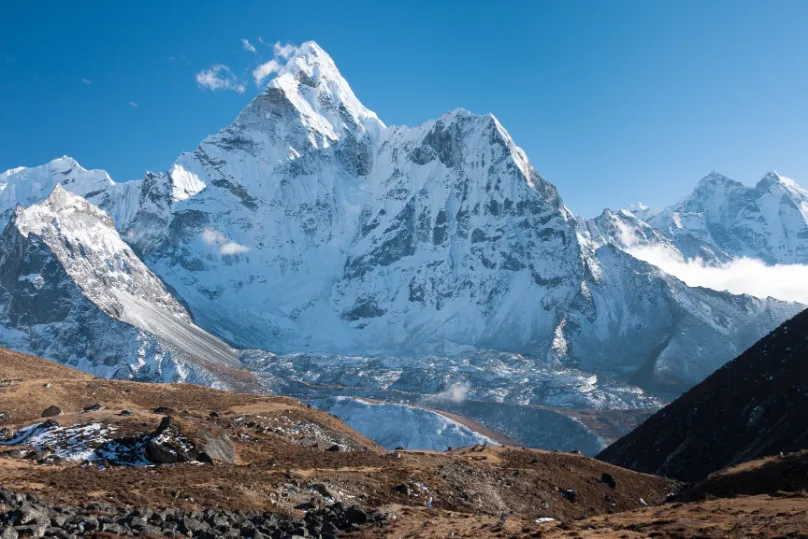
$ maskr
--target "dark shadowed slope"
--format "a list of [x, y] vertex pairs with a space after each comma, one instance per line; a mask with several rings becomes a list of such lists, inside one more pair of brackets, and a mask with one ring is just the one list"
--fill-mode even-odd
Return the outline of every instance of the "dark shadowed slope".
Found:
[[716, 470], [761, 457], [808, 448], [808, 416], [805, 412], [808, 401], [808, 311], [804, 311], [782, 325], [742, 354], [675, 401], [655, 414], [639, 427], [603, 451], [597, 458], [608, 462], [639, 471], [664, 475], [690, 481], [700, 480]]

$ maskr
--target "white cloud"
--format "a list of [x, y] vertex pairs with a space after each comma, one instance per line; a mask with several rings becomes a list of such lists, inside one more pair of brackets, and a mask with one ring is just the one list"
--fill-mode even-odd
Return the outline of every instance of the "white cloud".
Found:
[[139, 107], [139, 103], [133, 101], [129, 101], [129, 105], [134, 108], [138, 108]]
[[87, 85], [93, 84], [91, 83], [93, 82], [89, 79], [84, 77], [80, 79], [82, 83], [83, 83]]
[[663, 248], [656, 246], [647, 246], [629, 249], [628, 252], [635, 257], [650, 263], [681, 280], [690, 286], [699, 286], [721, 291], [726, 291], [736, 294], [747, 294], [761, 298], [771, 297], [783, 300], [808, 304], [808, 265], [777, 265], [769, 266], [759, 260], [746, 258], [738, 259], [718, 267], [707, 266], [700, 260], [684, 262], [675, 259]]
[[222, 234], [214, 229], [208, 228], [203, 229], [202, 237], [203, 241], [209, 245], [212, 245], [225, 242], [227, 238]]
[[231, 255], [238, 254], [249, 251], [248, 247], [238, 244], [234, 242], [228, 242], [220, 246], [220, 253], [224, 255]]
[[206, 244], [217, 247], [220, 254], [225, 255], [233, 255], [243, 253], [251, 250], [247, 247], [239, 244], [230, 240], [220, 232], [210, 228], [205, 228], [202, 233], [201, 238]]
[[269, 61], [260, 65], [253, 70], [253, 76], [255, 80], [256, 85], [260, 86], [265, 79], [271, 75], [279, 70], [281, 66], [275, 58]]
[[289, 43], [285, 45], [281, 45], [280, 40], [274, 44], [274, 52], [275, 56], [283, 58], [288, 58], [297, 51], [297, 47]]
[[465, 382], [463, 383], [457, 383], [452, 385], [443, 391], [438, 393], [427, 396], [425, 400], [447, 400], [456, 403], [460, 403], [464, 401], [468, 392], [470, 391], [471, 387], [469, 383]]
[[250, 43], [248, 39], [244, 38], [241, 39], [244, 50], [246, 50], [252, 53], [256, 53], [257, 52], [255, 47]]
[[283, 63], [298, 50], [297, 46], [290, 44], [282, 45], [279, 40], [272, 46], [259, 37], [259, 42], [264, 45], [273, 47], [274, 57], [269, 61], [258, 65], [252, 72], [256, 85], [261, 86], [269, 76], [279, 71]]
[[216, 64], [207, 69], [204, 69], [196, 74], [196, 81], [199, 87], [204, 89], [208, 89], [213, 91], [222, 89], [235, 91], [240, 94], [245, 91], [245, 87], [232, 72], [228, 66], [221, 64]]

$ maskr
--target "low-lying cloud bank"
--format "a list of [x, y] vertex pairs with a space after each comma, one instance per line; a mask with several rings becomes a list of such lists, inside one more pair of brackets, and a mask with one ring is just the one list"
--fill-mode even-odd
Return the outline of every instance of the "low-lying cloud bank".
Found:
[[706, 266], [701, 260], [693, 260], [686, 262], [674, 259], [663, 248], [651, 246], [628, 248], [629, 255], [652, 264], [683, 281], [690, 286], [697, 286], [739, 294], [747, 294], [761, 298], [771, 297], [787, 301], [794, 301], [808, 305], [808, 265], [777, 265], [769, 266], [757, 259], [741, 258], [719, 267]]

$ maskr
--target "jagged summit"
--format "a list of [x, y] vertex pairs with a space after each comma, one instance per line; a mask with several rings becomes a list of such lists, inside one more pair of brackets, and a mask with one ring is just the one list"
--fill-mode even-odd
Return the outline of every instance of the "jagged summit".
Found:
[[697, 184], [697, 188], [705, 186], [721, 185], [725, 185], [729, 184], [732, 185], [736, 184], [741, 185], [739, 182], [735, 181], [724, 175], [715, 171], [711, 171], [711, 172], [702, 178]]
[[27, 206], [41, 202], [52, 192], [57, 184], [61, 184], [72, 192], [87, 198], [96, 205], [104, 205], [107, 192], [116, 188], [116, 184], [104, 170], [88, 170], [80, 166], [76, 160], [66, 155], [43, 165], [31, 168], [19, 167], [0, 174], [0, 219], [6, 221], [17, 205]]
[[[247, 136], [254, 140], [266, 137], [283, 140], [290, 148], [286, 148], [286, 155], [290, 149], [301, 155], [312, 149], [327, 148], [346, 136], [358, 139], [368, 134], [376, 138], [385, 127], [374, 112], [367, 109], [357, 98], [329, 55], [314, 42], [310, 41], [292, 49], [288, 57], [278, 56], [266, 64], [267, 72], [274, 75], [263, 92], [252, 101], [226, 131], [247, 131], [255, 133]], [[279, 132], [277, 124], [280, 118], [290, 118], [288, 132]]]
[[759, 259], [769, 264], [808, 263], [808, 192], [791, 180], [771, 170], [753, 188], [714, 172], [701, 179], [691, 193], [674, 204], [660, 211], [637, 211], [634, 215], [656, 229], [681, 252], [676, 258], [697, 259], [708, 264], [717, 265], [733, 259], [745, 257]]
[[801, 200], [808, 197], [808, 192], [799, 185], [793, 180], [779, 174], [774, 170], [769, 172], [756, 184], [755, 188], [759, 191], [776, 191], [785, 192], [795, 196]]

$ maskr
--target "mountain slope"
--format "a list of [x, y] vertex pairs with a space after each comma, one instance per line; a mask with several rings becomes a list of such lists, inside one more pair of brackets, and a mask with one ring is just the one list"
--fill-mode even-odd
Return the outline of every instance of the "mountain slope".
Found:
[[603, 451], [598, 459], [647, 473], [653, 473], [690, 481], [703, 479], [711, 472], [746, 461], [766, 456], [808, 448], [808, 429], [803, 406], [808, 405], [808, 369], [805, 361], [808, 350], [808, 311], [804, 311], [782, 325], [742, 354], [653, 416], [635, 430]]
[[16, 211], [0, 238], [0, 304], [2, 320], [2, 342], [17, 349], [36, 353], [104, 376], [168, 381], [181, 380], [228, 385], [228, 372], [239, 366], [232, 349], [193, 324], [188, 313], [163, 286], [160, 280], [144, 266], [127, 244], [121, 240], [110, 218], [87, 200], [65, 190], [58, 184], [45, 201]]
[[691, 195], [659, 212], [641, 211], [636, 214], [678, 246], [688, 259], [699, 256], [699, 245], [702, 258], [710, 260], [711, 253], [717, 261], [725, 261], [728, 257], [735, 258], [747, 257], [761, 260], [768, 264], [808, 264], [808, 193], [793, 181], [771, 171], [752, 188], [713, 172], [701, 180]]
[[[630, 378], [640, 366], [652, 365], [640, 382], [652, 386], [661, 361], [672, 374], [665, 379], [685, 388], [796, 311], [796, 307], [772, 301], [743, 300], [686, 287], [659, 273], [638, 268], [633, 259], [599, 253], [584, 225], [564, 205], [554, 186], [542, 179], [496, 118], [457, 110], [416, 127], [387, 127], [360, 104], [328, 55], [312, 42], [302, 45], [263, 92], [227, 128], [205, 140], [195, 152], [182, 155], [168, 173], [145, 177], [137, 211], [116, 211], [132, 217], [117, 226], [144, 257], [145, 263], [179, 294], [202, 327], [238, 346], [282, 353], [456, 355], [476, 348], [528, 354], [562, 367], [585, 363], [589, 369]], [[640, 295], [626, 279], [651, 280]], [[711, 304], [719, 315], [701, 308], [691, 324], [691, 306]], [[637, 327], [651, 312], [656, 316], [649, 332]], [[675, 366], [691, 357], [705, 367]], [[699, 321], [698, 341], [721, 343], [711, 346], [689, 338]], [[631, 339], [632, 356], [625, 362], [626, 338]], [[660, 302], [660, 290], [675, 289]]]

